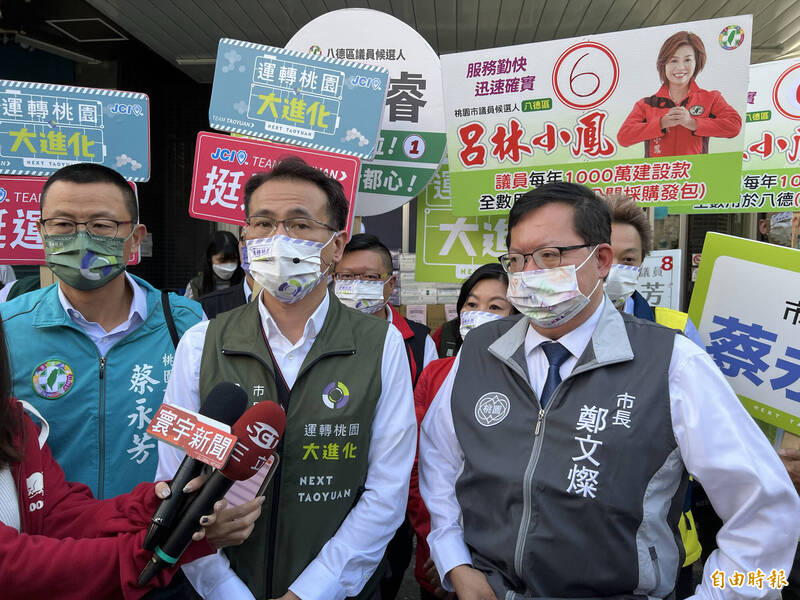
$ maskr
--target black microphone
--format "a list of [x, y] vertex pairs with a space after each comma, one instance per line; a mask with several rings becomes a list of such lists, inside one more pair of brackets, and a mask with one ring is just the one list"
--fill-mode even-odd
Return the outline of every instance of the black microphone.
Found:
[[214, 472], [181, 515], [179, 521], [164, 543], [157, 547], [150, 561], [145, 565], [138, 578], [138, 586], [144, 586], [161, 570], [175, 565], [191, 542], [193, 533], [198, 530], [201, 516], [213, 513], [214, 503], [223, 498], [233, 484], [237, 481], [248, 479], [257, 473], [270, 457], [284, 432], [286, 416], [280, 405], [274, 402], [264, 401], [249, 408], [233, 426], [232, 431], [237, 437], [237, 442], [225, 467]]
[[[166, 538], [177, 516], [181, 513], [192, 496], [183, 492], [184, 486], [192, 479], [200, 475], [205, 463], [186, 455], [170, 482], [170, 495], [162, 501], [152, 518], [152, 522], [143, 542], [143, 548], [152, 551]], [[248, 403], [247, 393], [241, 387], [229, 382], [220, 382], [210, 391], [201, 409], [200, 414], [230, 426], [234, 424], [244, 413]]]

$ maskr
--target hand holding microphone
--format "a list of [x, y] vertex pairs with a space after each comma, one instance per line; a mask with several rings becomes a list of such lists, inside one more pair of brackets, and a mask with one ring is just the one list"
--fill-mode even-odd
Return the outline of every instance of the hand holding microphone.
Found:
[[[153, 516], [151, 525], [144, 540], [143, 547], [148, 550], [153, 550], [165, 540], [178, 516], [183, 510], [191, 497], [185, 488], [189, 481], [199, 476], [204, 466], [202, 461], [187, 456], [182, 461], [169, 486], [169, 496], [163, 500]], [[199, 414], [230, 426], [242, 416], [247, 406], [248, 398], [247, 393], [232, 382], [220, 382], [210, 391], [201, 409]]]
[[238, 440], [225, 467], [214, 472], [205, 484], [182, 513], [176, 525], [163, 544], [156, 547], [152, 558], [141, 572], [138, 581], [139, 586], [146, 584], [160, 569], [175, 565], [192, 540], [192, 535], [197, 530], [200, 517], [211, 513], [216, 502], [222, 498], [236, 481], [249, 479], [268, 461], [283, 434], [286, 418], [282, 408], [278, 404], [271, 402], [262, 402], [255, 405], [245, 412], [233, 426], [233, 431]]

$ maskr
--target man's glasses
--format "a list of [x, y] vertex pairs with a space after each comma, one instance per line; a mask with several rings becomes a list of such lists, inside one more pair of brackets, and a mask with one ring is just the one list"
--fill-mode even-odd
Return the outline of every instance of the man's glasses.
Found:
[[102, 218], [92, 219], [82, 222], [60, 217], [39, 220], [42, 226], [46, 235], [68, 235], [75, 234], [79, 225], [84, 225], [88, 233], [92, 235], [106, 237], [116, 237], [119, 231], [120, 225], [126, 225], [134, 223], [130, 220], [122, 221]]
[[508, 253], [500, 256], [498, 260], [506, 272], [513, 273], [523, 271], [527, 262], [528, 256], [532, 259], [537, 267], [541, 269], [546, 269], [561, 266], [562, 258], [563, 253], [577, 249], [590, 247], [597, 244], [590, 243], [563, 247], [547, 247], [538, 249], [530, 253]]
[[248, 227], [247, 232], [257, 237], [269, 237], [274, 235], [281, 223], [289, 237], [305, 239], [311, 237], [323, 230], [334, 231], [337, 230], [326, 224], [307, 217], [298, 217], [280, 220], [269, 217], [251, 217], [246, 220]]
[[382, 281], [391, 275], [388, 273], [368, 273], [358, 274], [346, 272], [338, 272], [334, 274], [334, 279], [338, 281], [352, 281], [356, 280], [367, 281]]

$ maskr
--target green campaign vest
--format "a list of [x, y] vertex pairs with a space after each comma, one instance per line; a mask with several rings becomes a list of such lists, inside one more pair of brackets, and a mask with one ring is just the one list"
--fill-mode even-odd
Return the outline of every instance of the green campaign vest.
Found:
[[[381, 370], [385, 337], [389, 326], [387, 322], [345, 307], [331, 294], [330, 305], [323, 326], [304, 361], [290, 395], [285, 433], [278, 449], [281, 458], [280, 469], [267, 490], [261, 516], [248, 540], [240, 546], [225, 549], [232, 567], [258, 600], [282, 595], [335, 533], [359, 498], [366, 480], [372, 421], [382, 389]], [[264, 339], [257, 302], [253, 302], [219, 315], [209, 323], [200, 365], [199, 390], [201, 398], [205, 398], [216, 383], [228, 381], [238, 384], [247, 392], [251, 403], [278, 400], [273, 362]]]

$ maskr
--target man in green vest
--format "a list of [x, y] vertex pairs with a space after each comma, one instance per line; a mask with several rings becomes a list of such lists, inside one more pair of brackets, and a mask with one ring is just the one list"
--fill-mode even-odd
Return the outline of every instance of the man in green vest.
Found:
[[[249, 540], [241, 546], [187, 566], [184, 570], [198, 592], [206, 599], [277, 598], [288, 600], [327, 600], [375, 593], [377, 583], [373, 576], [391, 537], [403, 519], [416, 440], [410, 372], [402, 337], [388, 322], [343, 306], [324, 284], [344, 251], [348, 206], [340, 184], [298, 158], [290, 156], [269, 172], [253, 176], [245, 187], [246, 243], [251, 275], [262, 288], [258, 300], [220, 315], [189, 330], [178, 348], [165, 402], [197, 410], [212, 387], [220, 381], [233, 381], [248, 393], [251, 402], [278, 401], [288, 413], [286, 430], [279, 448], [280, 467], [267, 489], [261, 515]], [[174, 449], [161, 445], [158, 476], [170, 477], [183, 457]]]

